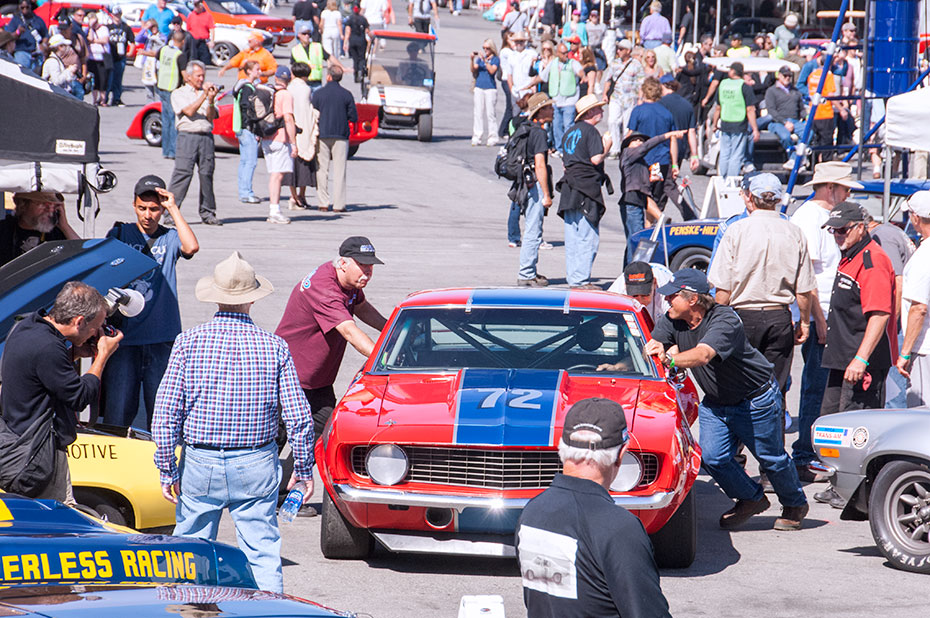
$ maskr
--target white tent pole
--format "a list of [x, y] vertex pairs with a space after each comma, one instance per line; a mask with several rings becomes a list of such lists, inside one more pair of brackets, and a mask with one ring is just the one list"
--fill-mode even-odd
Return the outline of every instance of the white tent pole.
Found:
[[632, 33], [633, 39], [632, 41], [635, 46], [637, 39], [636, 35], [637, 29], [637, 11], [638, 9], [637, 4], [637, 0], [633, 0], [632, 19]]
[[698, 24], [699, 6], [700, 0], [694, 0], [694, 6], [692, 15], [693, 35], [693, 39], [692, 43], [697, 46], [698, 40]]
[[672, 11], [671, 27], [672, 35], [672, 47], [674, 48], [676, 43], [678, 39], [676, 25], [677, 25], [678, 5], [678, 0], [673, 0]]
[[721, 0], [717, 0], [716, 11], [715, 39], [714, 39], [715, 45], [720, 44], [720, 30], [721, 8]]

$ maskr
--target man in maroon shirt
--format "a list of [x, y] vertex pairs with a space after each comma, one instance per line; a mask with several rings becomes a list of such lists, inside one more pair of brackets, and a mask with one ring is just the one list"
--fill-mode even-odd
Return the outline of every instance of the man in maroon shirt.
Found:
[[363, 291], [373, 274], [373, 265], [384, 263], [376, 256], [374, 247], [366, 237], [356, 236], [345, 240], [339, 248], [339, 258], [321, 265], [305, 277], [293, 289], [281, 320], [275, 332], [286, 341], [294, 359], [300, 383], [310, 404], [314, 420], [314, 435], [320, 436], [336, 402], [333, 386], [348, 342], [361, 354], [367, 358], [373, 350], [375, 342], [357, 326], [353, 317], [380, 331], [387, 321], [367, 300]]

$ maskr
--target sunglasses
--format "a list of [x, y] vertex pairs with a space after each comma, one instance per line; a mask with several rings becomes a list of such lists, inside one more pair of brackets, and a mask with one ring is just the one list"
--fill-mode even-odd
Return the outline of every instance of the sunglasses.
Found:
[[834, 235], [845, 236], [860, 223], [855, 223], [848, 225], [841, 228], [829, 228], [829, 232]]

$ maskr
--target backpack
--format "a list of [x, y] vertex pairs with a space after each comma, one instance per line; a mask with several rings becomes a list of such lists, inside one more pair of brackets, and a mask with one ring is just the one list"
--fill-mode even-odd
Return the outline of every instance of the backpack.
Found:
[[533, 165], [528, 156], [528, 140], [531, 128], [531, 122], [523, 122], [517, 127], [504, 146], [501, 147], [494, 164], [494, 170], [497, 175], [512, 181], [516, 181], [527, 178], [527, 171], [532, 172]]
[[263, 85], [255, 86], [255, 91], [251, 98], [250, 104], [247, 109], [248, 113], [247, 121], [251, 131], [260, 137], [266, 138], [274, 135], [284, 124], [283, 118], [275, 118], [274, 109], [275, 90]]

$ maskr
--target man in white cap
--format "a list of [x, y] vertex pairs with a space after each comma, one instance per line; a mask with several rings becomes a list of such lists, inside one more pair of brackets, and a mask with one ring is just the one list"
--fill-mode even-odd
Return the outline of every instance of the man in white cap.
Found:
[[565, 243], [567, 283], [573, 288], [601, 289], [590, 281], [592, 268], [599, 246], [599, 222], [606, 210], [600, 185], [607, 181], [603, 164], [612, 144], [609, 132], [602, 136], [595, 127], [603, 117], [603, 106], [607, 103], [591, 93], [581, 98], [576, 104], [576, 123], [565, 133], [561, 146], [566, 173], [557, 185], [561, 195], [558, 212], [565, 222]]
[[[280, 535], [275, 511], [281, 475], [276, 439], [280, 419], [285, 423], [295, 460], [288, 490], [300, 481], [306, 483], [305, 503], [313, 492], [313, 425], [308, 404], [300, 388], [294, 363], [284, 340], [256, 326], [248, 314], [253, 303], [273, 292], [272, 284], [253, 270], [237, 251], [216, 265], [212, 275], [199, 280], [195, 293], [198, 300], [219, 305], [213, 320], [178, 335], [156, 400], [153, 433], [156, 444], [155, 463], [159, 470], [164, 498], [177, 505], [175, 535], [216, 540], [221, 513], [227, 508], [235, 523], [240, 547], [247, 557], [259, 589], [282, 593], [283, 589]], [[182, 447], [183, 469], [178, 470], [175, 448]]]
[[624, 38], [617, 42], [616, 51], [616, 58], [607, 71], [604, 92], [605, 99], [609, 100], [608, 115], [608, 125], [612, 141], [610, 156], [614, 157], [618, 156], [622, 137], [626, 130], [626, 125], [631, 111], [636, 106], [639, 95], [640, 88], [645, 77], [644, 70], [639, 60], [632, 57], [633, 43], [628, 39]]
[[80, 238], [70, 225], [67, 219], [64, 199], [61, 193], [51, 190], [23, 192], [13, 194], [14, 208], [13, 215], [0, 220], [0, 267], [44, 242], [50, 241], [71, 240]]
[[[927, 335], [928, 329], [928, 305], [930, 301], [930, 242], [923, 242], [904, 267], [902, 298], [902, 316], [904, 339], [898, 358], [897, 369], [908, 380], [906, 407], [927, 407], [930, 403], [930, 339]], [[911, 196], [907, 203], [911, 225], [924, 240], [930, 237], [930, 191], [919, 191]]]
[[774, 32], [776, 40], [776, 46], [781, 49], [784, 54], [787, 54], [789, 50], [789, 43], [791, 40], [799, 37], [798, 26], [798, 18], [796, 14], [792, 13], [788, 13], [785, 17], [783, 24], [777, 27]]
[[829, 219], [830, 211], [847, 198], [852, 188], [863, 188], [853, 179], [851, 165], [841, 162], [824, 162], [817, 166], [812, 180], [804, 187], [814, 187], [814, 196], [799, 207], [791, 217], [791, 222], [799, 227], [805, 235], [817, 285], [811, 308], [812, 323], [809, 337], [801, 349], [804, 365], [801, 382], [798, 437], [792, 448], [792, 456], [802, 481], [811, 481], [815, 479], [806, 466], [816, 459], [811, 442], [811, 426], [819, 416], [829, 370], [820, 367], [826, 341], [827, 327], [826, 318], [829, 312], [830, 301], [837, 268], [841, 257], [839, 249], [831, 234], [821, 227]]

